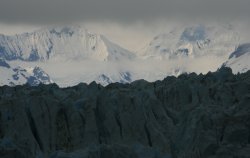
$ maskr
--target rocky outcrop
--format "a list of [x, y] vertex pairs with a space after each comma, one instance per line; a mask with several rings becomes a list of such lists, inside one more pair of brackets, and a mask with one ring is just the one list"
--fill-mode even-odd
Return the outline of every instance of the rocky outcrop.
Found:
[[55, 84], [32, 87], [27, 85], [12, 87], [5, 86], [0, 88], [0, 155], [5, 158], [14, 157], [34, 157], [69, 158], [74, 157], [87, 158], [113, 158], [117, 157], [132, 158], [219, 158], [223, 157], [232, 158], [248, 158], [250, 153], [250, 72], [233, 76], [230, 68], [222, 68], [217, 72], [204, 75], [184, 74], [177, 77], [168, 77], [162, 81], [151, 83], [142, 80], [127, 84], [116, 83], [103, 87], [94, 82], [88, 85], [82, 84], [67, 88], [60, 88]]

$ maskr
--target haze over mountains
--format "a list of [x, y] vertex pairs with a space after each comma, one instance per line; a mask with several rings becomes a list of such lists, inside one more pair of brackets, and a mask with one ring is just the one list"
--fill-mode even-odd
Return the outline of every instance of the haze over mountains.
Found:
[[195, 25], [190, 26], [180, 26], [174, 29], [168, 33], [163, 33], [156, 36], [154, 38], [142, 52], [145, 57], [150, 57], [164, 59], [174, 59], [187, 56], [193, 58], [205, 56], [209, 56], [214, 55], [218, 57], [228, 55], [231, 51], [235, 49], [236, 44], [240, 42], [240, 37], [236, 30], [235, 30], [229, 26], [213, 26]]
[[[33, 32], [10, 36], [0, 35], [0, 59], [1, 57], [0, 70], [1, 74], [5, 74], [0, 80], [0, 85], [16, 85], [28, 82], [30, 77], [35, 78], [36, 82], [30, 84], [35, 85], [41, 83], [47, 84], [54, 82], [63, 87], [72, 86], [82, 82], [88, 83], [95, 81], [103, 85], [115, 82], [128, 83], [140, 79], [144, 79], [150, 81], [160, 80], [169, 75], [177, 75], [187, 72], [205, 73], [209, 71], [215, 71], [222, 66], [227, 66], [232, 68], [234, 73], [241, 72], [246, 72], [249, 68], [249, 64], [250, 44], [240, 44], [240, 36], [237, 32], [231, 25], [225, 26], [214, 26], [194, 25], [192, 26], [178, 27], [169, 32], [160, 34], [154, 37], [154, 39], [142, 49], [137, 52], [130, 51], [109, 40], [105, 36], [89, 32], [87, 29], [80, 26], [54, 27], [47, 27]], [[35, 75], [32, 71], [39, 68], [40, 75]], [[16, 72], [17, 68], [23, 70]], [[44, 78], [40, 76], [48, 76]], [[17, 78], [18, 73], [20, 77]]]

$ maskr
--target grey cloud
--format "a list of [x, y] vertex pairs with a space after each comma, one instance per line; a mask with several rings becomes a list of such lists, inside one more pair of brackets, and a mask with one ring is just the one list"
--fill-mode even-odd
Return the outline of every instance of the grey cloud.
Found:
[[184, 19], [188, 18], [192, 19], [199, 18], [203, 19], [208, 18], [219, 18], [248, 19], [248, 15], [250, 15], [250, 0], [1, 0], [0, 5], [0, 22], [11, 23], [40, 24], [67, 23], [74, 22], [97, 21], [113, 21], [127, 23], [138, 21], [138, 20], [143, 21], [151, 20], [161, 18], [168, 19]]

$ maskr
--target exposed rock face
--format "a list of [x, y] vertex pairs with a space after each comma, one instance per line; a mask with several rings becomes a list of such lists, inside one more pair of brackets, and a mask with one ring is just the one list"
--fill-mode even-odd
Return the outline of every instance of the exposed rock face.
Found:
[[142, 80], [127, 84], [110, 84], [105, 88], [93, 82], [89, 85], [81, 84], [74, 87], [61, 89], [54, 84], [48, 85], [41, 85], [37, 87], [23, 86], [9, 87], [5, 86], [0, 88], [0, 155], [5, 158], [16, 157], [32, 158], [37, 157], [66, 158], [113, 158], [117, 157], [132, 158], [219, 158], [223, 157], [230, 158], [247, 158], [250, 154], [250, 72], [234, 76], [229, 68], [223, 68], [217, 72], [204, 75], [182, 75], [177, 78], [173, 77], [168, 77], [162, 81], [151, 83]]
[[10, 68], [10, 65], [2, 58], [0, 58], [0, 66], [7, 68]]
[[244, 43], [246, 44], [239, 45], [237, 49], [232, 53], [231, 54], [228, 59], [223, 65], [223, 66], [230, 67], [233, 71], [233, 73], [242, 73], [247, 72], [250, 68], [250, 62], [249, 64], [250, 58], [250, 43]]
[[0, 86], [7, 85], [11, 86], [20, 85], [26, 84], [26, 83], [32, 86], [36, 86], [40, 84], [49, 84], [54, 82], [50, 79], [50, 76], [39, 67], [35, 66], [37, 67], [31, 68], [33, 67], [28, 68], [24, 68], [19, 66], [17, 67], [10, 66], [7, 62], [3, 61], [1, 66], [1, 58], [0, 60], [0, 75], [1, 73], [0, 82]]

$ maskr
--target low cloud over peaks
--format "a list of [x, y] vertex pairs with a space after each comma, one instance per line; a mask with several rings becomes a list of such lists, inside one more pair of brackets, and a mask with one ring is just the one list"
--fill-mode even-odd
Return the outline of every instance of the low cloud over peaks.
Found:
[[137, 21], [148, 21], [161, 18], [168, 19], [179, 19], [212, 18], [210, 19], [216, 18], [247, 19], [247, 15], [250, 15], [250, 11], [248, 8], [250, 5], [250, 0], [207, 0], [203, 1], [197, 0], [124, 0], [69, 0], [26, 0], [2, 0], [0, 7], [0, 22], [9, 23], [41, 24], [67, 23], [72, 22], [106, 21], [119, 22], [124, 24]]

